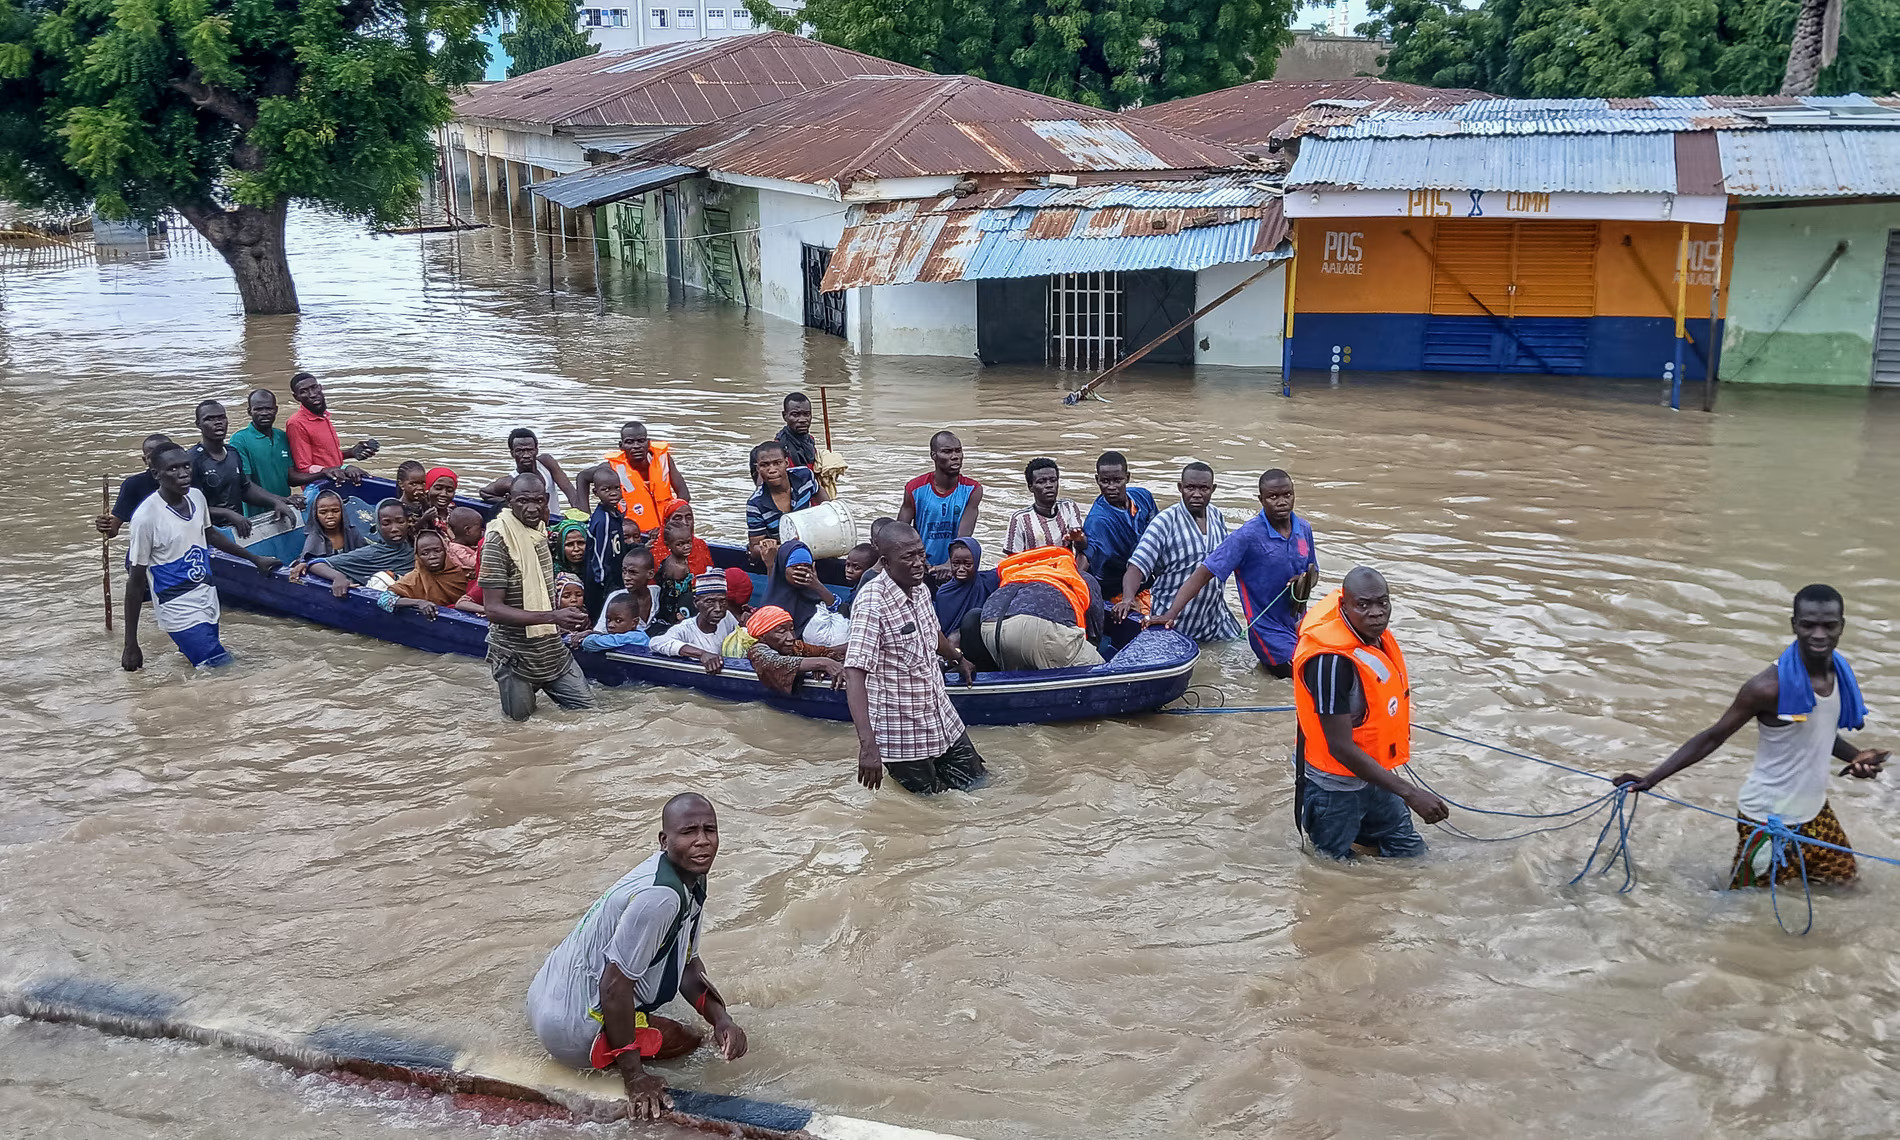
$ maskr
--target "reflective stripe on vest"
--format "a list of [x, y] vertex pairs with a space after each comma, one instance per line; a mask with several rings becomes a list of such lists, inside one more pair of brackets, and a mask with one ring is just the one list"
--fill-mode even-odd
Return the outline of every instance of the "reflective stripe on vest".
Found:
[[623, 516], [635, 521], [641, 530], [649, 531], [661, 527], [663, 509], [676, 497], [671, 482], [670, 446], [665, 442], [649, 441], [650, 456], [647, 475], [643, 476], [629, 465], [623, 450], [612, 452], [602, 458], [619, 474], [623, 492]]
[[1319, 654], [1336, 654], [1353, 662], [1365, 700], [1365, 718], [1352, 729], [1352, 742], [1387, 769], [1394, 769], [1409, 761], [1410, 704], [1409, 680], [1402, 652], [1389, 629], [1383, 633], [1377, 646], [1367, 646], [1341, 613], [1342, 592], [1336, 589], [1302, 621], [1292, 663], [1297, 716], [1307, 763], [1335, 775], [1351, 777], [1356, 774], [1331, 754], [1320, 723], [1316, 704], [1304, 681], [1304, 665]]
[[1074, 554], [1065, 548], [1050, 546], [1025, 551], [1005, 558], [996, 567], [1000, 586], [1033, 582], [1049, 585], [1060, 591], [1074, 608], [1076, 626], [1084, 627], [1090, 602], [1090, 591], [1077, 568]]

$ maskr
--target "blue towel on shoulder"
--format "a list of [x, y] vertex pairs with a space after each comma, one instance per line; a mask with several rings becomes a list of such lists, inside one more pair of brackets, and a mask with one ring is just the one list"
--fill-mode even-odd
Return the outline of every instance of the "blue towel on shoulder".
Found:
[[[1817, 700], [1802, 660], [1799, 643], [1792, 643], [1777, 659], [1778, 696], [1777, 715], [1780, 719], [1803, 718], [1816, 707]], [[1866, 707], [1851, 667], [1843, 655], [1836, 651], [1833, 656], [1833, 665], [1840, 696], [1839, 729], [1858, 730], [1864, 726]]]

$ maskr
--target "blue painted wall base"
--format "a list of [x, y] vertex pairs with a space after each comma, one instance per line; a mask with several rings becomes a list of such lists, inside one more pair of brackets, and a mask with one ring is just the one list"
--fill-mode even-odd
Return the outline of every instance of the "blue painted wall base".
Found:
[[[1611, 378], [1660, 379], [1677, 351], [1673, 319], [1665, 317], [1524, 318], [1501, 323], [1482, 316], [1436, 316], [1429, 314], [1340, 314], [1299, 312], [1290, 354], [1293, 368], [1326, 371], [1332, 366], [1334, 347], [1350, 348], [1349, 359], [1341, 361], [1341, 371], [1407, 372], [1426, 371], [1546, 373]], [[1693, 342], [1684, 354], [1683, 381], [1702, 381], [1710, 342], [1708, 317], [1686, 322]], [[1715, 322], [1718, 337], [1723, 323]]]

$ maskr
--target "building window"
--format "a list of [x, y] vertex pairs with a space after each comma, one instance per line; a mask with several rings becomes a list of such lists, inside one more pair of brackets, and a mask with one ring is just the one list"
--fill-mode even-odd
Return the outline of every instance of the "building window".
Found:
[[677, 26], [681, 28], [692, 28], [696, 26], [697, 20], [697, 14], [696, 9], [680, 8], [675, 10], [677, 21]]
[[750, 27], [752, 23], [752, 15], [749, 9], [742, 8], [731, 9], [730, 20], [732, 28], [743, 28]]
[[726, 11], [721, 8], [709, 8], [706, 12], [706, 27], [711, 28], [726, 28]]
[[802, 244], [802, 271], [804, 291], [804, 325], [841, 338], [846, 335], [846, 295], [844, 291], [824, 291], [821, 286], [832, 256], [832, 249]]
[[1118, 273], [1061, 274], [1052, 278], [1049, 298], [1050, 362], [1058, 367], [1096, 369], [1107, 367], [1121, 357], [1123, 300]]
[[598, 9], [582, 9], [580, 13], [582, 27], [603, 27], [603, 12]]
[[668, 11], [664, 9], [651, 9], [649, 15], [650, 28], [665, 28], [669, 26]]
[[615, 27], [626, 27], [629, 21], [629, 10], [623, 9], [613, 9], [611, 12], [611, 24]]

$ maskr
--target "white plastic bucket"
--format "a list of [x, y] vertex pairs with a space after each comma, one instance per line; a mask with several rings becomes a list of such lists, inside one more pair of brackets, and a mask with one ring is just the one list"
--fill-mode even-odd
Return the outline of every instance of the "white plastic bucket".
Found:
[[858, 529], [848, 504], [834, 500], [799, 511], [784, 514], [779, 525], [779, 535], [782, 542], [803, 541], [816, 559], [842, 557], [858, 542]]

